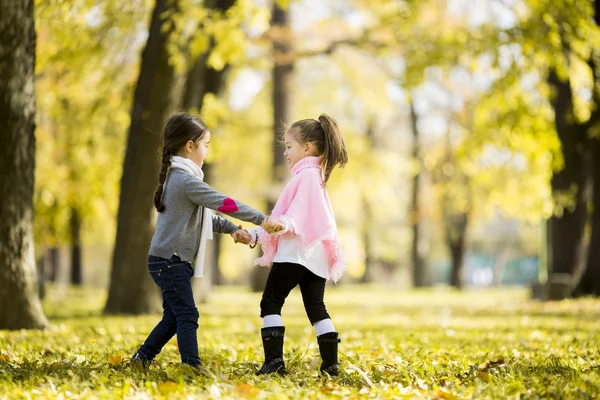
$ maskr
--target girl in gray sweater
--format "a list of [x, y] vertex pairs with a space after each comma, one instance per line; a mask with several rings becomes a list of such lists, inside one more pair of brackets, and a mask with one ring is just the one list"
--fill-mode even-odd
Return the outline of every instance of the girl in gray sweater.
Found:
[[202, 165], [207, 154], [211, 135], [203, 121], [196, 116], [184, 112], [171, 116], [163, 129], [164, 141], [158, 189], [155, 194], [154, 203], [159, 214], [149, 253], [148, 270], [161, 291], [163, 302], [163, 316], [144, 343], [132, 357], [131, 361], [146, 366], [153, 360], [167, 342], [176, 334], [182, 363], [198, 368], [202, 364], [198, 355], [197, 333], [199, 314], [194, 301], [191, 283], [192, 276], [201, 277], [203, 272], [205, 241], [212, 238], [212, 232], [231, 234], [235, 242], [250, 243], [251, 237], [247, 232], [229, 221], [211, 213], [212, 209], [258, 225], [266, 218], [262, 213], [213, 189], [203, 181]]

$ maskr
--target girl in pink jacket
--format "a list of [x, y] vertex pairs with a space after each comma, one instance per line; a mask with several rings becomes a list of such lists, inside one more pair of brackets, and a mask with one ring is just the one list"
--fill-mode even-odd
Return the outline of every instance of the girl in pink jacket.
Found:
[[343, 167], [349, 161], [342, 134], [335, 120], [327, 115], [322, 115], [317, 119], [307, 119], [296, 122], [285, 133], [285, 156], [293, 176], [282, 192], [272, 212], [270, 220], [265, 220], [261, 227], [249, 231], [262, 246], [263, 256], [256, 260], [256, 264], [271, 267], [260, 305], [264, 326], [261, 332], [265, 356], [264, 362], [257, 374], [285, 373], [283, 354], [284, 328], [281, 316], [281, 309], [287, 296], [294, 287], [299, 284], [308, 318], [315, 328], [322, 361], [321, 371], [334, 376], [339, 374], [338, 353], [339, 338], [323, 301], [326, 279], [338, 282], [346, 267], [346, 262], [340, 248], [335, 219], [326, 187], [327, 182], [335, 166]]

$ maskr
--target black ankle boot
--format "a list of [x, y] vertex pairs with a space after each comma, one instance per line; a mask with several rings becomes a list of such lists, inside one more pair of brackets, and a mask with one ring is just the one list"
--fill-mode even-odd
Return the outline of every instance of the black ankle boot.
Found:
[[138, 365], [144, 367], [142, 368], [147, 368], [154, 362], [143, 357], [141, 353], [137, 352], [131, 357], [130, 362], [133, 365]]
[[324, 372], [331, 376], [335, 376], [339, 375], [338, 350], [338, 344], [340, 340], [337, 332], [331, 332], [329, 333], [323, 334], [317, 337], [321, 357], [323, 361], [320, 368], [321, 372]]
[[263, 374], [270, 374], [276, 372], [283, 376], [286, 372], [283, 357], [283, 347], [285, 327], [271, 327], [269, 328], [262, 328], [261, 333], [265, 357], [265, 361], [257, 373], [258, 375]]

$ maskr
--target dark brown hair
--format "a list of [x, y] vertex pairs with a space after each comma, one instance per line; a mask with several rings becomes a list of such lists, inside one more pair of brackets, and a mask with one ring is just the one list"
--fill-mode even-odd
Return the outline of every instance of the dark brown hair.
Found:
[[332, 171], [336, 165], [344, 167], [348, 161], [348, 155], [342, 134], [335, 120], [326, 114], [321, 114], [317, 120], [313, 119], [306, 119], [295, 122], [289, 130], [296, 138], [302, 144], [310, 142], [314, 145], [321, 159], [321, 167], [323, 171], [323, 186], [327, 183]]
[[166, 123], [163, 129], [162, 134], [164, 141], [162, 152], [162, 162], [159, 177], [159, 185], [155, 193], [154, 200], [154, 204], [158, 212], [164, 211], [165, 207], [162, 202], [163, 188], [171, 161], [171, 157], [177, 154], [185, 145], [190, 140], [196, 144], [208, 130], [204, 122], [198, 117], [186, 112], [181, 112], [171, 116]]

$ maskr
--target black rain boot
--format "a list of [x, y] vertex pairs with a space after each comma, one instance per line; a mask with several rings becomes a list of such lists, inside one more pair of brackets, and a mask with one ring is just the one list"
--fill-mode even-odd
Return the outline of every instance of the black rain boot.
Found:
[[331, 332], [329, 333], [323, 334], [317, 337], [321, 357], [323, 361], [319, 370], [326, 373], [331, 376], [339, 376], [338, 347], [338, 343], [341, 341], [338, 337], [338, 332]]
[[153, 362], [153, 360], [149, 360], [143, 357], [141, 353], [137, 352], [131, 357], [130, 362], [133, 365], [139, 365], [143, 367], [144, 368], [148, 368]]
[[285, 327], [281, 326], [282, 327], [276, 327], [262, 328], [261, 333], [265, 357], [265, 361], [257, 373], [256, 375], [277, 373], [283, 376], [286, 372], [283, 357], [283, 347]]

